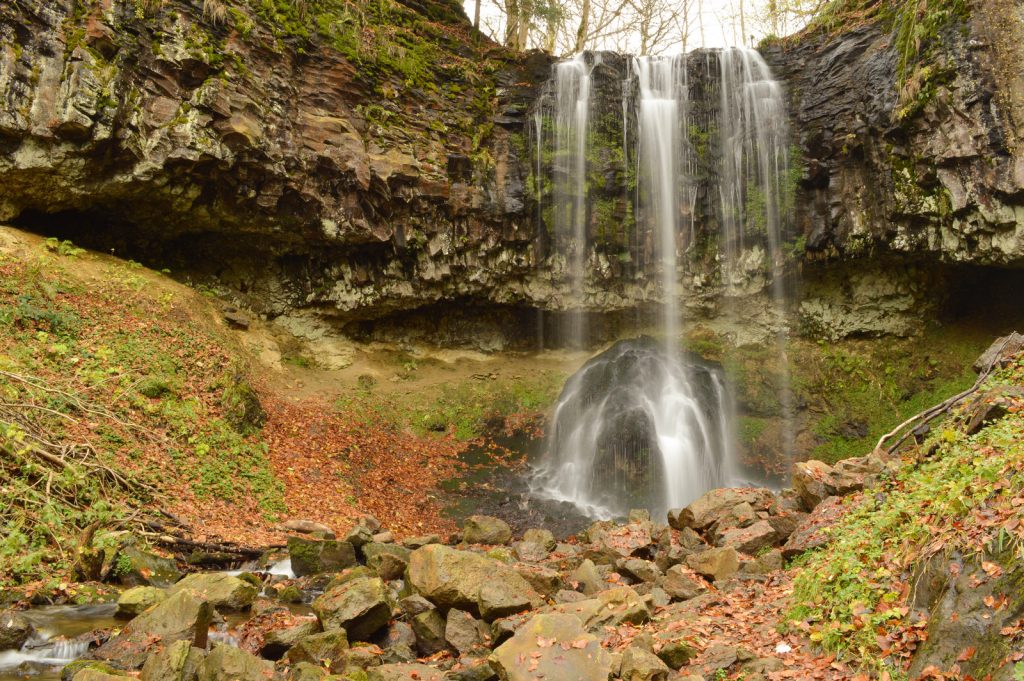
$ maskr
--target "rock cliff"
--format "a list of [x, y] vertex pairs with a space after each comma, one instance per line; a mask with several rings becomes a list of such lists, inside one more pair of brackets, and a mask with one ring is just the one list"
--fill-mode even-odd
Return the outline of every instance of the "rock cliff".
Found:
[[[169, 268], [298, 330], [316, 324], [363, 338], [411, 335], [438, 342], [473, 341], [495, 349], [533, 329], [537, 312], [565, 309], [565, 264], [548, 249], [549, 229], [535, 201], [537, 157], [529, 127], [552, 62], [544, 55], [512, 55], [475, 34], [452, 0], [386, 2], [367, 7], [338, 0], [301, 4], [263, 0], [19, 0], [0, 9], [0, 219]], [[787, 236], [787, 273], [803, 276], [796, 303], [803, 328], [830, 335], [913, 333], [951, 291], [980, 281], [971, 266], [1017, 267], [1024, 263], [1024, 165], [1021, 155], [1021, 10], [1006, 0], [979, 0], [920, 17], [924, 37], [910, 60], [890, 17], [880, 10], [851, 28], [831, 33], [821, 29], [763, 48], [790, 95], [796, 220]], [[656, 302], [658, 293], [643, 262], [642, 240], [626, 233], [629, 174], [623, 158], [602, 156], [604, 193], [592, 206], [593, 251], [587, 305], [604, 320], [605, 336], [615, 336], [636, 305]], [[761, 259], [752, 256], [740, 279], [723, 283], [712, 239], [680, 273], [689, 291], [690, 318], [722, 316], [724, 290], [744, 317], [765, 316], [769, 278]], [[620, 93], [625, 60], [610, 54], [595, 74], [598, 89]], [[696, 78], [696, 110], [712, 117], [713, 77]], [[636, 253], [620, 258], [613, 247], [630, 237]], [[622, 111], [613, 94], [607, 109]], [[435, 329], [442, 308], [445, 329]]]

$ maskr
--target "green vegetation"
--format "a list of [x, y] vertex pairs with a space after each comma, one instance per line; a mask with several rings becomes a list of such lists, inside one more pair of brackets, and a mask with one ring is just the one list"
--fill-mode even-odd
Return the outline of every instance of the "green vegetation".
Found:
[[161, 295], [150, 275], [130, 264], [115, 264], [85, 253], [69, 242], [47, 240], [28, 253], [0, 253], [0, 465], [0, 583], [20, 582], [74, 570], [80, 534], [93, 524], [102, 530], [116, 528], [141, 507], [171, 504], [189, 499], [210, 499], [254, 507], [269, 517], [283, 510], [283, 488], [274, 475], [259, 435], [259, 401], [220, 340], [169, 295]]
[[[910, 459], [895, 477], [884, 482], [882, 488], [849, 500], [850, 511], [829, 531], [832, 540], [827, 549], [799, 558], [790, 620], [810, 626], [810, 636], [826, 649], [857, 661], [879, 672], [884, 668], [878, 635], [910, 626], [906, 572], [937, 552], [976, 554], [996, 547], [1017, 546], [1018, 540], [1007, 534], [1002, 522], [984, 523], [987, 518], [1017, 518], [1019, 524], [1019, 499], [1024, 489], [1024, 478], [1018, 474], [1024, 467], [1024, 419], [1013, 413], [971, 436], [964, 434], [955, 417], [949, 417], [919, 449], [920, 464]], [[990, 380], [990, 385], [1008, 384], [1018, 386], [1024, 384], [1024, 362], [1019, 361]]]
[[565, 379], [565, 374], [553, 371], [541, 371], [529, 376], [478, 380], [474, 378], [457, 382], [446, 383], [428, 394], [416, 394], [396, 397], [374, 392], [372, 384], [338, 400], [339, 409], [362, 415], [366, 418], [390, 424], [397, 429], [410, 429], [421, 436], [431, 433], [449, 433], [459, 440], [468, 441], [484, 435], [492, 427], [500, 427], [508, 417], [539, 414], [549, 408], [555, 401]]

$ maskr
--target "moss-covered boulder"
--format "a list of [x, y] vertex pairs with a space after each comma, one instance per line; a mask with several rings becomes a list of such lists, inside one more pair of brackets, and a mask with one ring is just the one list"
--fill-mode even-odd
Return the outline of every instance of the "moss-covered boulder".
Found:
[[411, 587], [445, 612], [450, 608], [459, 608], [490, 620], [537, 606], [543, 602], [538, 593], [511, 567], [501, 562], [470, 552], [432, 544], [416, 550], [411, 554], [407, 576]]
[[473, 544], [504, 545], [511, 541], [512, 535], [510, 526], [503, 520], [489, 516], [481, 515], [469, 516], [463, 527], [463, 541]]
[[105, 675], [114, 676], [123, 675], [126, 673], [103, 662], [95, 660], [83, 659], [78, 659], [64, 666], [61, 670], [60, 677], [61, 681], [72, 681], [81, 672], [88, 669], [96, 671]]
[[245, 609], [252, 605], [259, 592], [259, 588], [247, 580], [224, 573], [196, 573], [187, 576], [169, 589], [169, 594], [174, 594], [183, 591], [191, 591], [199, 597], [209, 601], [214, 608], [221, 611], [236, 611]]
[[347, 633], [349, 640], [365, 641], [389, 623], [392, 613], [392, 602], [386, 583], [378, 578], [360, 578], [333, 588], [315, 600], [312, 606], [325, 631], [344, 629]]
[[296, 664], [305, 662], [320, 665], [326, 665], [332, 673], [340, 673], [345, 667], [349, 645], [345, 630], [333, 630], [303, 637], [291, 648], [287, 652], [285, 657], [290, 664]]
[[301, 537], [290, 537], [287, 544], [293, 572], [298, 577], [326, 572], [337, 572], [357, 565], [355, 549], [351, 543], [344, 541], [339, 541], [328, 539], [317, 539]]
[[12, 611], [0, 612], [0, 651], [11, 649], [18, 650], [25, 643], [35, 630], [29, 620], [19, 613]]
[[225, 645], [218, 645], [208, 654], [198, 670], [198, 681], [267, 681], [273, 677], [274, 673], [273, 663], [258, 658], [236, 647]]
[[191, 642], [183, 640], [172, 644], [148, 658], [143, 666], [140, 678], [144, 681], [194, 681], [206, 656], [206, 651], [192, 646]]
[[666, 681], [670, 673], [670, 669], [665, 662], [653, 653], [635, 644], [623, 651], [619, 676], [624, 681]]
[[170, 586], [179, 580], [182, 574], [173, 559], [162, 557], [139, 547], [131, 543], [127, 543], [118, 549], [113, 558], [110, 574], [113, 579], [122, 584], [128, 586], [150, 585], [160, 587]]
[[553, 607], [555, 612], [575, 615], [587, 630], [596, 632], [607, 626], [616, 626], [622, 624], [642, 624], [650, 620], [651, 612], [644, 600], [630, 587], [624, 586], [602, 591], [593, 598], [576, 602], [559, 604]]
[[389, 543], [369, 542], [361, 547], [361, 552], [365, 559], [367, 566], [383, 579], [388, 580], [401, 578], [407, 567], [411, 550], [400, 545]]
[[138, 586], [125, 591], [118, 597], [116, 616], [124, 618], [134, 618], [151, 607], [166, 600], [168, 593], [165, 589], [148, 586]]
[[368, 681], [444, 681], [445, 673], [439, 669], [418, 663], [403, 663], [399, 664], [386, 664], [366, 670]]

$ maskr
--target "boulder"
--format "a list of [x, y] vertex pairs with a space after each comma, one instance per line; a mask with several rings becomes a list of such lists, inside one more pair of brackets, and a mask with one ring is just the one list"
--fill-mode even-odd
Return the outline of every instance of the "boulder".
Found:
[[1019, 409], [1024, 401], [1024, 388], [1017, 386], [999, 386], [975, 396], [964, 409], [963, 417], [965, 422], [964, 431], [967, 435], [974, 435], [990, 424], [1004, 417], [1013, 410]]
[[296, 615], [285, 608], [267, 611], [250, 618], [239, 626], [237, 635], [238, 645], [242, 649], [267, 659], [276, 660], [281, 659], [289, 649], [306, 637], [320, 632], [320, 626], [316, 617], [305, 615]]
[[538, 678], [553, 681], [607, 681], [612, 672], [612, 659], [610, 654], [601, 647], [599, 639], [584, 630], [579, 619], [570, 614], [553, 613], [534, 616], [517, 631], [514, 636], [495, 650], [488, 659], [502, 681], [533, 681]]
[[827, 544], [831, 539], [827, 530], [837, 522], [845, 512], [844, 498], [838, 497], [830, 497], [816, 507], [813, 512], [805, 517], [788, 539], [782, 548], [782, 555], [784, 559], [789, 560], [807, 551], [819, 548]]
[[552, 532], [545, 529], [527, 529], [523, 536], [523, 541], [539, 544], [543, 546], [550, 552], [556, 549], [557, 543]]
[[124, 618], [134, 618], [149, 608], [165, 600], [168, 596], [168, 592], [160, 588], [148, 586], [140, 586], [131, 588], [123, 592], [118, 598], [116, 616]]
[[287, 681], [324, 681], [328, 675], [327, 670], [320, 666], [305, 662], [302, 662], [290, 667], [288, 672]]
[[731, 547], [744, 554], [754, 555], [760, 550], [773, 546], [777, 539], [777, 534], [773, 526], [766, 520], [760, 520], [746, 527], [737, 527], [726, 530], [719, 536], [718, 543], [719, 547]]
[[515, 556], [519, 561], [537, 563], [545, 560], [549, 556], [550, 552], [544, 545], [536, 542], [523, 541], [521, 542], [515, 542], [512, 546]]
[[588, 596], [593, 595], [608, 588], [608, 584], [598, 571], [596, 566], [591, 560], [585, 559], [580, 564], [569, 576], [570, 583], [577, 585], [580, 591]]
[[503, 545], [509, 543], [512, 537], [511, 529], [505, 521], [493, 517], [482, 515], [475, 515], [467, 518], [463, 528], [463, 541], [472, 544]]
[[325, 631], [344, 629], [350, 640], [365, 641], [382, 628], [391, 620], [392, 606], [387, 586], [384, 581], [378, 578], [360, 578], [332, 588], [314, 601], [312, 607]]
[[739, 568], [739, 559], [736, 551], [733, 547], [710, 548], [699, 553], [692, 554], [686, 558], [686, 564], [697, 573], [713, 581], [719, 581], [727, 579], [736, 574]]
[[194, 681], [198, 675], [198, 671], [206, 656], [206, 651], [192, 646], [190, 641], [181, 640], [173, 643], [148, 658], [143, 666], [140, 677], [142, 681]]
[[423, 536], [408, 537], [401, 540], [401, 545], [411, 550], [414, 550], [430, 544], [438, 544], [442, 543], [440, 537], [436, 535], [421, 535]]
[[187, 576], [168, 590], [168, 596], [183, 591], [190, 591], [207, 601], [216, 609], [220, 611], [236, 611], [245, 609], [252, 605], [259, 592], [259, 588], [250, 582], [225, 573], [195, 573]]
[[771, 491], [763, 488], [722, 488], [709, 491], [684, 509], [669, 511], [668, 520], [671, 527], [678, 530], [689, 528], [700, 531], [705, 530], [728, 515], [740, 504], [748, 504], [755, 512], [767, 510], [773, 504], [774, 496]]
[[191, 591], [184, 590], [171, 595], [164, 601], [129, 622], [119, 635], [109, 640], [90, 654], [93, 659], [111, 662], [128, 669], [139, 669], [152, 653], [178, 641], [188, 641], [197, 648], [206, 649], [207, 636], [214, 610], [209, 602], [195, 596]]
[[473, 617], [470, 613], [456, 609], [451, 609], [448, 613], [445, 626], [444, 637], [448, 644], [461, 655], [469, 654], [485, 647], [486, 643], [490, 638], [489, 631], [485, 623]]
[[367, 566], [378, 574], [382, 579], [389, 580], [401, 578], [407, 567], [411, 551], [404, 547], [391, 543], [370, 542], [362, 546], [361, 551], [366, 560]]
[[466, 610], [489, 620], [542, 604], [540, 596], [514, 569], [498, 561], [467, 551], [462, 551], [441, 545], [432, 544], [417, 549], [411, 554], [407, 576], [412, 588], [444, 611], [452, 607]]
[[650, 620], [651, 615], [649, 607], [636, 591], [629, 587], [623, 586], [602, 591], [596, 597], [572, 603], [559, 604], [551, 607], [552, 611], [577, 616], [588, 631], [599, 631], [603, 627], [624, 624], [642, 624]]
[[528, 582], [534, 590], [545, 596], [551, 596], [565, 586], [560, 571], [539, 565], [519, 563], [513, 566], [514, 570]]
[[495, 681], [498, 677], [496, 672], [491, 664], [487, 659], [473, 658], [463, 658], [448, 672], [447, 679], [450, 681]]
[[416, 637], [417, 650], [424, 656], [429, 656], [447, 648], [446, 635], [446, 620], [435, 608], [415, 615], [411, 620], [411, 625]]
[[708, 587], [703, 581], [693, 576], [681, 565], [676, 565], [669, 569], [657, 583], [666, 593], [672, 601], [683, 601], [691, 599], [707, 591]]
[[60, 672], [60, 681], [73, 681], [77, 674], [83, 670], [88, 669], [97, 671], [110, 676], [115, 676], [122, 675], [122, 678], [127, 676], [127, 673], [100, 661], [81, 658], [65, 665]]
[[783, 555], [780, 549], [774, 549], [758, 555], [755, 559], [742, 564], [740, 572], [744, 574], [753, 575], [766, 575], [772, 572], [783, 569], [784, 564]]
[[1008, 335], [997, 339], [990, 346], [974, 363], [972, 367], [975, 372], [980, 374], [990, 369], [998, 369], [1006, 366], [1024, 350], [1024, 337], [1015, 331]]
[[585, 537], [589, 544], [584, 555], [595, 563], [614, 564], [622, 557], [629, 557], [640, 551], [649, 547], [654, 543], [653, 534], [654, 528], [652, 522], [635, 522], [624, 525], [618, 525], [609, 521], [601, 521], [591, 525], [585, 532]]
[[132, 586], [149, 585], [160, 587], [170, 586], [179, 580], [182, 574], [174, 560], [156, 555], [129, 543], [120, 547], [113, 558], [111, 576], [124, 586]]
[[697, 656], [697, 651], [691, 642], [685, 638], [682, 632], [678, 631], [662, 631], [657, 634], [655, 646], [656, 655], [671, 669], [678, 670]]
[[793, 488], [806, 510], [811, 511], [829, 496], [845, 496], [854, 492], [864, 489], [868, 473], [863, 469], [860, 461], [851, 461], [843, 462], [835, 468], [816, 460], [795, 463], [793, 478]]
[[367, 670], [367, 681], [442, 681], [446, 678], [444, 672], [436, 668], [417, 663], [404, 663], [400, 664], [384, 664]]
[[267, 681], [273, 677], [274, 673], [273, 663], [258, 658], [238, 648], [227, 645], [220, 645], [214, 647], [199, 667], [198, 674], [198, 681]]
[[670, 672], [670, 667], [655, 654], [638, 646], [634, 645], [627, 648], [622, 655], [621, 666], [619, 676], [623, 681], [666, 681]]
[[342, 537], [342, 541], [349, 543], [355, 548], [358, 549], [364, 545], [373, 541], [373, 532], [365, 526], [358, 524], [354, 526]]
[[289, 537], [288, 542], [288, 550], [293, 572], [298, 577], [325, 572], [337, 572], [357, 565], [354, 545], [346, 541], [322, 540], [299, 537]]
[[88, 667], [77, 672], [72, 678], [73, 681], [125, 681], [127, 677], [123, 675], [115, 673], [107, 673], [98, 669]]
[[289, 663], [294, 664], [306, 662], [322, 666], [326, 665], [332, 673], [340, 673], [345, 667], [349, 645], [345, 630], [336, 630], [307, 636], [299, 640], [285, 655]]
[[412, 626], [406, 622], [395, 620], [389, 626], [381, 644], [385, 651], [383, 663], [395, 663], [416, 661], [417, 656], [416, 650], [417, 640]]
[[17, 650], [28, 640], [34, 631], [34, 628], [27, 618], [15, 611], [2, 611], [0, 615], [0, 651], [12, 649]]
[[619, 572], [629, 577], [638, 582], [654, 582], [662, 573], [658, 566], [653, 562], [638, 558], [620, 559], [616, 566]]

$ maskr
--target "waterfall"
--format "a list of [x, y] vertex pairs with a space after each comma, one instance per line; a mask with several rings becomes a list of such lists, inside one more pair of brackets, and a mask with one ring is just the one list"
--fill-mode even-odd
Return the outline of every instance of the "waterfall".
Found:
[[[587, 206], [587, 150], [591, 103], [592, 64], [588, 63], [586, 54], [579, 54], [574, 59], [554, 64], [553, 77], [544, 98], [543, 115], [554, 127], [550, 133], [552, 149], [552, 189], [551, 224], [555, 252], [564, 259], [570, 290], [565, 324], [562, 330], [562, 341], [571, 347], [582, 348], [589, 342], [585, 304], [586, 265], [588, 252]], [[538, 140], [544, 141], [545, 131], [541, 122]]]
[[[782, 236], [787, 206], [788, 142], [783, 94], [760, 55], [752, 49], [709, 51], [705, 60], [689, 56], [633, 58], [624, 65], [620, 157], [627, 176], [631, 167], [636, 176], [634, 254], [642, 264], [640, 275], [657, 282], [658, 342], [648, 338], [619, 342], [584, 365], [564, 386], [550, 424], [545, 455], [534, 473], [535, 494], [570, 502], [595, 518], [621, 516], [631, 508], [647, 508], [657, 515], [688, 504], [710, 489], [739, 483], [732, 400], [722, 370], [682, 351], [683, 307], [689, 295], [687, 273], [701, 251], [687, 258], [697, 245], [717, 247], [725, 305], [746, 277], [771, 278], [770, 295], [777, 328], [785, 328]], [[545, 116], [554, 123], [550, 227], [558, 250], [566, 259], [573, 300], [582, 304], [589, 250], [602, 245], [588, 242], [588, 181], [587, 155], [599, 157], [601, 149], [589, 149], [592, 108], [607, 128], [608, 107], [595, 97], [588, 57], [581, 55], [555, 66]], [[570, 343], [578, 347], [588, 341], [581, 304], [577, 304]], [[781, 386], [783, 409], [789, 414], [789, 385]], [[698, 69], [699, 87], [691, 83], [691, 69]], [[783, 352], [784, 332], [778, 333], [779, 349]]]

